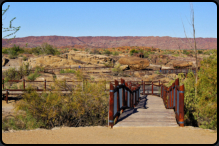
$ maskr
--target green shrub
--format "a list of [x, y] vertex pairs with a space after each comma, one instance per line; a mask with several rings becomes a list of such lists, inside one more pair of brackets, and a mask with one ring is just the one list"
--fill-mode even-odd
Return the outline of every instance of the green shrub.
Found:
[[108, 50], [106, 48], [103, 52], [103, 54], [104, 54], [108, 56], [111, 54], [113, 54]]
[[27, 110], [26, 113], [27, 114], [23, 114], [17, 113], [16, 116], [12, 117], [3, 117], [2, 120], [2, 130], [7, 131], [12, 129], [15, 130], [28, 130], [44, 127], [43, 123], [42, 122], [42, 121], [35, 119]]
[[44, 71], [44, 67], [38, 66], [36, 66], [35, 69], [36, 72], [43, 72]]
[[[24, 95], [23, 98], [16, 106], [16, 110], [23, 110], [30, 114], [36, 121], [37, 124], [39, 120], [43, 123], [38, 125], [38, 127], [43, 125], [45, 129], [46, 128], [52, 128], [56, 126], [71, 126], [75, 127], [82, 126], [87, 126], [106, 125], [108, 117], [108, 93], [104, 91], [105, 87], [105, 83], [103, 82], [92, 83], [88, 81], [87, 83], [84, 83], [83, 87], [79, 84], [75, 87], [71, 89], [72, 94], [64, 95], [59, 92], [54, 92], [39, 94], [35, 91], [31, 91], [31, 87], [27, 87], [27, 91]], [[56, 80], [55, 84], [54, 89], [59, 90], [66, 87], [63, 81], [58, 81]], [[82, 80], [84, 79], [77, 76]], [[83, 74], [80, 72], [79, 70], [79, 74]], [[24, 123], [29, 122], [25, 121]]]
[[14, 59], [18, 57], [18, 55], [24, 52], [24, 49], [23, 49], [18, 46], [14, 45], [13, 47], [8, 49], [7, 51], [10, 59]]
[[122, 75], [123, 74], [123, 70], [120, 68], [121, 64], [117, 63], [119, 64], [116, 64], [112, 70], [114, 76]]
[[202, 50], [198, 50], [198, 54], [203, 54], [203, 51]]
[[[185, 125], [198, 126], [202, 128], [215, 129], [217, 129], [217, 54], [215, 51], [214, 55], [211, 56], [205, 59], [201, 62], [201, 66], [199, 71], [198, 72], [198, 80], [197, 85], [195, 83], [195, 76], [192, 71], [188, 72], [186, 79], [183, 73], [179, 74], [178, 74], [180, 85], [180, 87], [183, 83], [185, 88], [184, 99], [184, 108], [185, 116], [184, 114]], [[197, 87], [197, 95], [195, 98], [195, 87], [196, 85]], [[172, 81], [166, 86], [170, 86], [174, 81]]]
[[8, 49], [4, 48], [6, 49], [2, 49], [2, 53], [4, 54], [8, 54]]
[[98, 49], [92, 49], [94, 50], [90, 51], [90, 54], [101, 54], [100, 51], [96, 50]]
[[72, 69], [61, 69], [60, 71], [61, 75], [63, 73], [76, 73], [76, 71]]
[[25, 55], [23, 58], [23, 61], [29, 60], [28, 59]]
[[188, 50], [183, 50], [183, 54], [189, 55], [191, 53], [187, 51]]
[[105, 67], [112, 67], [113, 66], [113, 62], [106, 62], [108, 63], [104, 63]]
[[120, 55], [119, 54], [119, 52], [116, 51], [111, 54], [114, 56]]
[[10, 80], [19, 80], [21, 78], [21, 74], [20, 76], [19, 72], [17, 72], [15, 68], [10, 68], [4, 72], [3, 73], [4, 77], [5, 75], [5, 81]]
[[29, 73], [28, 80], [33, 81], [38, 77], [42, 74], [39, 74], [36, 70], [35, 72], [30, 74]]
[[134, 53], [138, 53], [138, 50], [132, 49], [131, 51], [130, 49], [130, 53], [131, 57]]

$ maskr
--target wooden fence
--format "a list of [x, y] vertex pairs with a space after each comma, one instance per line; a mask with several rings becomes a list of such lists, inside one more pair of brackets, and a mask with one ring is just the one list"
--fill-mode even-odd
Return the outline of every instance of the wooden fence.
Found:
[[111, 129], [113, 126], [117, 121], [120, 115], [120, 111], [122, 112], [127, 108], [133, 108], [138, 104], [140, 96], [140, 85], [136, 85], [135, 87], [132, 87], [131, 82], [125, 82], [125, 80], [121, 79], [121, 83], [120, 85], [116, 79], [115, 82], [115, 86], [112, 86], [114, 85], [110, 83], [110, 90], [109, 107], [109, 122], [108, 126], [111, 126]]
[[179, 79], [176, 79], [174, 83], [169, 87], [167, 87], [162, 84], [161, 85], [161, 97], [163, 100], [164, 104], [167, 109], [174, 109], [175, 113], [176, 120], [177, 122], [180, 126], [184, 126], [184, 85], [179, 86]]

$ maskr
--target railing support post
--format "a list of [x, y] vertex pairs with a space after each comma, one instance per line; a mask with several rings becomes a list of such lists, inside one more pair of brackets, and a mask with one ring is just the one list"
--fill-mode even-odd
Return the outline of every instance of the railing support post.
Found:
[[145, 95], [145, 81], [143, 81], [143, 95]]
[[177, 104], [177, 88], [179, 85], [179, 78], [175, 80], [175, 109], [174, 107], [175, 111], [176, 114], [177, 111], [177, 107], [178, 109]]
[[8, 102], [8, 89], [6, 89], [6, 98], [5, 99], [7, 104]]
[[[126, 91], [125, 96], [125, 106], [128, 107], [127, 101], [128, 95], [128, 91]], [[128, 87], [128, 83], [126, 82], [125, 81], [125, 86]]]
[[[125, 106], [125, 88], [123, 86], [122, 91], [122, 106]], [[121, 77], [121, 84], [124, 84], [125, 86], [125, 82]], [[123, 113], [123, 108], [122, 111]]]
[[114, 115], [114, 88], [112, 84], [110, 82], [110, 91], [109, 106], [109, 121], [108, 119], [109, 123], [108, 126], [111, 126], [112, 129], [114, 125], [113, 113]]
[[2, 86], [4, 90], [4, 78], [2, 78]]
[[25, 91], [25, 79], [23, 79], [23, 87]]
[[179, 121], [178, 122], [180, 127], [184, 127], [184, 85], [183, 85], [179, 87]]
[[153, 94], [153, 80], [152, 82], [152, 96]]
[[46, 91], [46, 78], [44, 81], [44, 88]]
[[[117, 114], [120, 110], [120, 106], [119, 93], [119, 89], [117, 92]], [[118, 81], [116, 79], [115, 81], [115, 87], [119, 86], [118, 85]], [[118, 114], [116, 117], [116, 122], [118, 119]]]

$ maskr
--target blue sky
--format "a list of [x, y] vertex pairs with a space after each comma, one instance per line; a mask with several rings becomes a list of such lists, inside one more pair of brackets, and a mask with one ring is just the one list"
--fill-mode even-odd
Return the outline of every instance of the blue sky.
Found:
[[[8, 12], [2, 17], [3, 27], [9, 27], [9, 21], [14, 17], [16, 17], [11, 26], [21, 26], [21, 29], [16, 33], [16, 37], [39, 36], [70, 36], [74, 37], [83, 36], [161, 36], [179, 37], [184, 38], [185, 36], [182, 21], [184, 24], [186, 31], [188, 37], [192, 37], [192, 27], [189, 23], [190, 19], [190, 2], [125, 2], [91, 2], [93, 3], [85, 2], [32, 2], [7, 2], [2, 5], [2, 9], [6, 9], [9, 4], [10, 6]], [[217, 38], [217, 5], [212, 2], [193, 2], [194, 14], [195, 18], [194, 22], [196, 31], [196, 37], [201, 37], [206, 38], [210, 37]], [[3, 33], [2, 37], [6, 35], [8, 33]]]

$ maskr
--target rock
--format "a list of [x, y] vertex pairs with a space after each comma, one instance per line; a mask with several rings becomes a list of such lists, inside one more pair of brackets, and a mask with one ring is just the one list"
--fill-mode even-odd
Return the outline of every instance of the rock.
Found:
[[173, 62], [173, 67], [176, 68], [183, 68], [192, 66], [191, 63], [184, 61], [177, 61]]
[[137, 70], [145, 69], [145, 68], [149, 66], [149, 60], [143, 58], [135, 57], [123, 57], [119, 59], [118, 62], [123, 65], [128, 65], [130, 69]]
[[127, 65], [121, 65], [120, 67], [123, 71], [129, 69], [129, 66]]
[[6, 62], [6, 58], [3, 57], [2, 60], [2, 66], [5, 66]]

